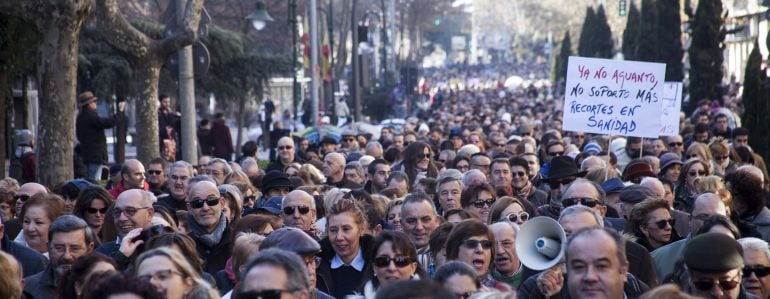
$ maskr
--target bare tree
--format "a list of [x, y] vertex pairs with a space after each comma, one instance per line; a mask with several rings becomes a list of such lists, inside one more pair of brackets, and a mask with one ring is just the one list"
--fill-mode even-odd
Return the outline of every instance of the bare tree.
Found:
[[49, 186], [71, 179], [73, 175], [73, 159], [77, 58], [80, 31], [83, 23], [92, 11], [93, 0], [0, 0], [0, 10], [3, 14], [17, 16], [35, 26], [40, 35], [40, 42], [38, 46], [37, 76], [40, 86], [39, 90], [40, 118], [38, 136], [38, 181]]
[[98, 0], [95, 8], [96, 24], [101, 36], [113, 47], [125, 56], [135, 71], [134, 78], [140, 92], [136, 106], [137, 124], [137, 156], [139, 160], [147, 163], [153, 158], [159, 156], [159, 142], [157, 109], [158, 103], [158, 83], [161, 69], [167, 56], [185, 46], [192, 44], [197, 38], [197, 29], [199, 24], [203, 0], [186, 0], [186, 8], [184, 12], [184, 21], [177, 31], [162, 39], [155, 39], [139, 31], [126, 20], [119, 8], [116, 0]]

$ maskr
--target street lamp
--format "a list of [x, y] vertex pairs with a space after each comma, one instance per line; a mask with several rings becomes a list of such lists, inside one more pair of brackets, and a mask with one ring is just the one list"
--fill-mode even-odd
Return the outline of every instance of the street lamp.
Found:
[[265, 3], [260, 0], [256, 1], [255, 10], [250, 13], [246, 18], [246, 19], [250, 21], [255, 29], [259, 30], [263, 29], [268, 21], [274, 21], [274, 19], [270, 16], [265, 8]]

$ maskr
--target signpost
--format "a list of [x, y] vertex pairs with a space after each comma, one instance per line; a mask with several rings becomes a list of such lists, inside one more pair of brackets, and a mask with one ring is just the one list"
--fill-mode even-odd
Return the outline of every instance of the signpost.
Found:
[[662, 100], [660, 136], [669, 136], [678, 135], [680, 131], [680, 116], [683, 88], [683, 84], [680, 82], [665, 82]]

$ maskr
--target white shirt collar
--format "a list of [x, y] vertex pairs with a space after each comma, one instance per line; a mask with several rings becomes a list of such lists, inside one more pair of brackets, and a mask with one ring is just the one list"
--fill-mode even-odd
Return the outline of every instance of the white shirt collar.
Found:
[[[355, 269], [359, 272], [363, 270], [365, 263], [362, 253], [362, 251], [360, 247], [355, 257], [349, 266], [353, 267]], [[345, 264], [337, 253], [331, 261], [331, 269], [335, 269], [339, 268]]]

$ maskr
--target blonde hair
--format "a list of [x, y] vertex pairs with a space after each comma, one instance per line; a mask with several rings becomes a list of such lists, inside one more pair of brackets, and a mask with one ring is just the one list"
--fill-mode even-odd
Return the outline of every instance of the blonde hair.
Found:
[[650, 290], [641, 296], [640, 299], [696, 299], [700, 297], [692, 296], [683, 292], [677, 285], [669, 283], [670, 284], [664, 284]]
[[22, 291], [21, 282], [23, 276], [20, 265], [16, 259], [10, 254], [0, 251], [0, 298], [21, 298]]
[[[319, 185], [317, 184], [322, 184], [326, 183], [326, 178], [324, 174], [317, 168], [311, 164], [307, 163], [302, 165], [301, 170], [307, 173], [314, 184]], [[309, 183], [311, 182], [306, 182]]]
[[334, 215], [339, 215], [347, 212], [351, 213], [356, 223], [356, 224], [360, 225], [360, 229], [364, 230], [368, 228], [367, 219], [364, 210], [354, 198], [342, 198], [335, 203], [327, 212], [327, 223], [326, 221], [327, 231], [330, 222], [329, 219]]
[[713, 174], [708, 176], [696, 178], [693, 182], [694, 187], [694, 191], [699, 195], [705, 193], [713, 193], [720, 197], [720, 198], [727, 208], [728, 212], [731, 210], [733, 200], [732, 195], [725, 185], [722, 178]]
[[[172, 262], [183, 278], [190, 278], [193, 280], [191, 289], [184, 298], [218, 298], [219, 294], [208, 282], [203, 279], [183, 255], [180, 253], [167, 247], [160, 247], [145, 252], [138, 257], [134, 266], [134, 273], [138, 272], [140, 265], [146, 260], [152, 257], [161, 256], [166, 258]], [[195, 297], [203, 294], [205, 297]]]

